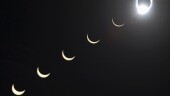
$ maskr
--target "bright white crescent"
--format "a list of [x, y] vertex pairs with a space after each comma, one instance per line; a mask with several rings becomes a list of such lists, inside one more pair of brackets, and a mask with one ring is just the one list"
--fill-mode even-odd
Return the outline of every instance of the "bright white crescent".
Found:
[[63, 49], [62, 51], [62, 56], [65, 60], [70, 61], [74, 59], [76, 57], [74, 56], [70, 58], [65, 56], [64, 51]]
[[12, 92], [16, 95], [20, 95], [24, 94], [25, 90], [21, 91], [17, 91], [14, 86], [14, 83], [12, 86]]
[[125, 25], [123, 24], [119, 25], [114, 22], [112, 17], [112, 21], [113, 25], [117, 26], [115, 27], [121, 27]]
[[87, 35], [87, 39], [89, 43], [93, 44], [97, 44], [100, 40], [94, 41], [90, 40], [88, 34]]
[[42, 74], [39, 70], [39, 66], [37, 69], [37, 73], [39, 77], [43, 78], [47, 78], [50, 74], [51, 73], [46, 74]]
[[138, 1], [140, 0], [136, 0], [136, 6], [138, 13], [144, 15], [145, 14], [151, 9], [153, 1], [151, 0], [150, 0], [150, 4], [151, 5], [147, 6], [144, 4], [140, 4], [139, 6]]

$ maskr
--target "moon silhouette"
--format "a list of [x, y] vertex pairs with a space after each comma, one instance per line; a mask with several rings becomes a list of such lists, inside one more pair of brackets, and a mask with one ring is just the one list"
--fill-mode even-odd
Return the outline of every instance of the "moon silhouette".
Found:
[[97, 44], [100, 40], [94, 41], [90, 40], [88, 34], [87, 35], [87, 39], [89, 43], [93, 44]]
[[70, 61], [74, 59], [76, 57], [74, 56], [70, 58], [71, 57], [66, 57], [64, 53], [64, 50], [62, 50], [62, 56], [66, 61]]
[[112, 17], [112, 21], [113, 25], [117, 26], [115, 27], [121, 27], [125, 25], [123, 24], [119, 25], [114, 22]]
[[24, 94], [25, 90], [21, 91], [17, 91], [14, 86], [14, 83], [12, 86], [12, 92], [16, 95], [20, 95]]
[[37, 69], [37, 73], [39, 77], [43, 78], [47, 78], [50, 74], [51, 73], [46, 74], [42, 74], [39, 70], [39, 66]]
[[153, 1], [151, 0], [150, 0], [150, 4], [151, 5], [147, 6], [143, 4], [139, 5], [138, 2], [140, 0], [136, 0], [136, 6], [138, 13], [144, 15], [145, 14], [151, 9]]

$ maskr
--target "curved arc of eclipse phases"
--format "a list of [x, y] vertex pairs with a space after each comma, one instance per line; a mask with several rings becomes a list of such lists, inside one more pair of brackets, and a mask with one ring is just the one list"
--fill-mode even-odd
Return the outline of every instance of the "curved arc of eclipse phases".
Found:
[[25, 92], [25, 90], [21, 91], [17, 91], [14, 86], [14, 83], [12, 86], [12, 92], [16, 95], [23, 95]]
[[46, 74], [42, 74], [39, 70], [39, 66], [37, 69], [37, 73], [39, 77], [43, 78], [47, 78], [50, 74], [51, 73]]
[[67, 61], [71, 61], [76, 58], [74, 57], [76, 56], [71, 57], [67, 57], [64, 53], [64, 50], [62, 50], [62, 57], [65, 58], [63, 59]]
[[100, 40], [94, 41], [90, 40], [89, 36], [88, 35], [87, 33], [87, 38], [88, 42], [92, 44], [96, 44], [99, 43]]

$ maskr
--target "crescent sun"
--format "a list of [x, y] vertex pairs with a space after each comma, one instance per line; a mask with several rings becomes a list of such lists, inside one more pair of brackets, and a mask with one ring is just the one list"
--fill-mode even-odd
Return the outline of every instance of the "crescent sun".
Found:
[[39, 70], [39, 66], [37, 69], [37, 73], [39, 77], [43, 78], [47, 78], [50, 74], [51, 73], [46, 74], [42, 74]]
[[12, 92], [16, 95], [20, 95], [24, 94], [25, 90], [21, 91], [17, 91], [14, 86], [14, 83], [12, 86]]
[[97, 44], [100, 40], [94, 41], [90, 40], [88, 34], [87, 35], [87, 39], [89, 43], [93, 44]]
[[125, 25], [123, 24], [119, 25], [114, 22], [112, 17], [112, 21], [113, 25], [117, 26], [115, 27], [121, 27]]
[[[145, 11], [144, 11], [143, 10], [141, 11], [142, 7], [146, 7], [146, 6], [143, 6], [143, 4], [140, 5], [138, 3], [139, 0], [136, 0], [136, 7], [138, 11], [140, 14], [144, 14], [147, 13], [151, 8], [152, 7], [153, 0], [150, 0], [150, 5], [145, 9]], [[141, 12], [140, 12], [141, 11]]]
[[64, 50], [62, 50], [62, 56], [66, 61], [70, 61], [74, 59], [76, 57], [74, 56], [70, 58], [71, 57], [66, 57], [64, 53]]

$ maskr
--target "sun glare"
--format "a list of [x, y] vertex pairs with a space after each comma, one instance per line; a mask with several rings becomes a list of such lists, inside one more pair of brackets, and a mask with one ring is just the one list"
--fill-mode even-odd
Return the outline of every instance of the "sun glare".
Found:
[[139, 6], [138, 1], [138, 0], [136, 2], [136, 6], [138, 14], [143, 15], [147, 13], [148, 13], [152, 6], [152, 0], [150, 0], [150, 5], [148, 6], [145, 4], [140, 4]]
[[149, 10], [148, 6], [147, 6], [143, 4], [141, 4], [140, 6], [139, 4], [138, 10], [137, 8], [138, 13], [143, 15], [147, 13]]

